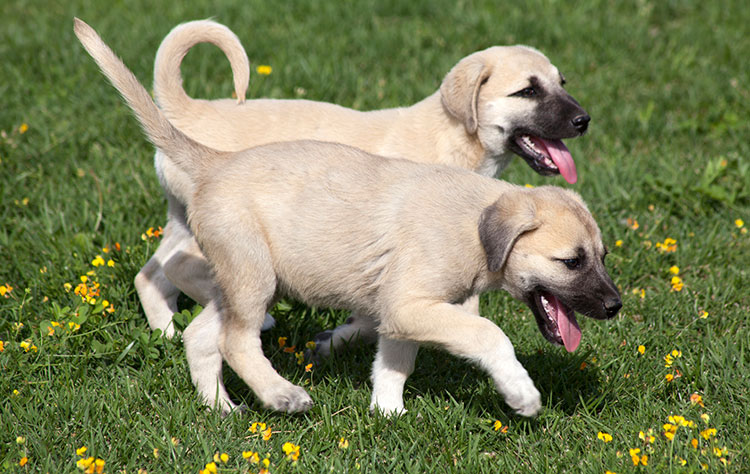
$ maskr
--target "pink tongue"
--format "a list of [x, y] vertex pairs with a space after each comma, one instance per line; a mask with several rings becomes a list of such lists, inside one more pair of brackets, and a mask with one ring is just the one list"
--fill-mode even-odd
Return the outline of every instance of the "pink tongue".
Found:
[[568, 352], [572, 352], [576, 350], [580, 343], [582, 336], [580, 328], [578, 325], [574, 312], [567, 309], [562, 304], [556, 297], [549, 295], [548, 297], [549, 301], [552, 306], [557, 322], [560, 333], [565, 347]]
[[568, 183], [573, 184], [577, 182], [577, 172], [575, 164], [569, 151], [562, 140], [546, 140], [539, 137], [533, 137], [537, 142], [542, 144], [546, 149], [551, 159], [558, 168], [562, 176]]

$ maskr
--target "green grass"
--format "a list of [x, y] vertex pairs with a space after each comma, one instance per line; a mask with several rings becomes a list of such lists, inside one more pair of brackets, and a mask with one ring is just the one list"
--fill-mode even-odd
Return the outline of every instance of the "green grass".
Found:
[[[107, 2], [28, 2], [5, 0], [0, 7], [0, 199], [0, 283], [13, 287], [0, 301], [0, 472], [77, 472], [78, 448], [106, 461], [105, 472], [198, 472], [219, 452], [230, 456], [219, 472], [258, 471], [240, 455], [251, 450], [269, 457], [271, 472], [680, 472], [718, 471], [745, 472], [750, 469], [748, 351], [750, 236], [735, 225], [736, 218], [750, 222], [750, 76], [748, 72], [750, 12], [742, 1], [530, 2], [462, 1], [302, 2], [177, 1], [159, 8], [144, 0]], [[410, 104], [435, 91], [445, 73], [461, 56], [494, 44], [529, 43], [546, 53], [568, 78], [568, 89], [594, 117], [587, 136], [567, 142], [579, 166], [579, 190], [596, 216], [611, 252], [607, 264], [624, 297], [624, 308], [614, 321], [582, 320], [583, 346], [572, 355], [543, 341], [528, 309], [499, 292], [483, 296], [482, 312], [506, 331], [543, 396], [545, 409], [531, 421], [513, 416], [484, 373], [440, 351], [422, 350], [405, 392], [407, 415], [390, 420], [369, 414], [371, 348], [357, 348], [345, 357], [320, 363], [309, 374], [275, 343], [281, 335], [300, 347], [320, 330], [343, 320], [346, 314], [292, 304], [275, 310], [280, 324], [263, 337], [269, 358], [286, 378], [306, 386], [317, 404], [306, 415], [291, 416], [264, 411], [234, 374], [225, 372], [232, 394], [250, 405], [249, 413], [224, 419], [200, 406], [190, 381], [182, 344], [151, 335], [131, 282], [158, 242], [140, 237], [148, 228], [164, 224], [165, 204], [152, 167], [153, 152], [128, 110], [71, 33], [74, 14], [92, 24], [142, 81], [150, 85], [153, 57], [163, 36], [179, 22], [212, 16], [238, 33], [253, 63], [273, 66], [270, 77], [252, 76], [250, 97], [312, 98], [364, 109]], [[182, 70], [189, 94], [207, 99], [231, 95], [231, 75], [225, 59], [214, 47], [202, 45], [189, 54]], [[116, 310], [112, 315], [87, 305], [64, 284], [77, 285], [97, 254], [114, 260], [115, 267], [97, 267], [92, 277]], [[518, 159], [503, 177], [516, 183], [564, 183], [538, 177]], [[671, 442], [663, 434], [669, 415], [685, 415], [696, 427], [680, 427]], [[253, 421], [264, 421], [274, 432], [268, 442], [247, 431]], [[288, 441], [301, 446], [297, 464], [286, 461], [281, 447]], [[677, 265], [685, 288], [671, 292], [669, 269]], [[632, 465], [629, 449], [648, 455], [648, 467]], [[677, 240], [676, 252], [660, 252], [655, 245], [669, 237]], [[677, 348], [682, 355], [665, 368], [664, 356]], [[638, 435], [651, 429], [656, 440], [646, 445]], [[717, 430], [708, 442], [698, 434], [707, 426]], [[712, 450], [727, 447], [725, 467]], [[700, 394], [706, 407], [690, 404], [691, 394]], [[509, 429], [504, 433], [492, 430], [496, 419]], [[596, 438], [599, 431], [612, 435], [609, 444]], [[48, 336], [50, 321], [65, 323]], [[77, 331], [65, 329], [70, 321], [81, 324]], [[639, 229], [628, 227], [627, 218], [638, 220]], [[342, 436], [350, 442], [347, 450], [338, 446]], [[37, 348], [25, 352], [23, 340]], [[184, 299], [186, 311], [198, 309]], [[665, 374], [681, 374], [668, 383]]]

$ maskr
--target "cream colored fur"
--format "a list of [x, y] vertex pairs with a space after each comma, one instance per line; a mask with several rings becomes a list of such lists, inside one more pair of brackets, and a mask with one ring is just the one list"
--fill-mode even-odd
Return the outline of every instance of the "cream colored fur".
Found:
[[[237, 151], [262, 144], [280, 141], [311, 139], [348, 144], [379, 155], [447, 165], [477, 171], [487, 176], [496, 176], [507, 166], [513, 155], [507, 148], [508, 131], [512, 125], [527, 122], [531, 104], [523, 99], [508, 95], [528, 86], [530, 77], [537, 77], [550, 91], [564, 93], [560, 83], [560, 73], [543, 54], [527, 46], [492, 47], [464, 58], [449, 72], [436, 92], [422, 101], [409, 107], [362, 112], [332, 104], [305, 100], [244, 99], [248, 74], [247, 56], [237, 38], [227, 27], [204, 19], [177, 26], [162, 42], [155, 61], [154, 89], [157, 102], [172, 123], [192, 139], [218, 150]], [[151, 327], [162, 330], [169, 338], [173, 334], [172, 317], [177, 310], [176, 299], [181, 290], [206, 307], [213, 289], [208, 267], [186, 224], [185, 206], [194, 190], [194, 181], [158, 151], [154, 163], [169, 202], [164, 237], [157, 251], [136, 277], [135, 284]], [[232, 67], [238, 100], [199, 100], [188, 97], [182, 87], [180, 64], [187, 51], [198, 42], [211, 42], [224, 50]], [[361, 332], [365, 339], [375, 339], [366, 322], [356, 320], [355, 326], [338, 329], [328, 344], [338, 345]], [[318, 351], [325, 356], [330, 350], [330, 345], [321, 343]], [[273, 319], [267, 315], [265, 327], [272, 325]], [[478, 310], [478, 300], [469, 303]]]
[[[612, 287], [602, 263], [604, 252], [598, 227], [577, 194], [553, 186], [527, 189], [454, 168], [379, 157], [345, 145], [310, 141], [271, 144], [235, 153], [223, 153], [197, 143], [175, 129], [160, 112], [138, 81], [89, 26], [77, 19], [74, 32], [134, 111], [149, 139], [195, 184], [186, 201], [190, 227], [209, 261], [218, 285], [203, 313], [187, 329], [185, 342], [192, 374], [200, 344], [195, 338], [221, 330], [219, 353], [213, 358], [198, 357], [209, 365], [223, 357], [267, 407], [290, 412], [306, 410], [313, 403], [306, 391], [282, 378], [263, 355], [259, 334], [267, 310], [279, 295], [288, 295], [311, 305], [347, 308], [372, 319], [380, 340], [373, 370], [373, 407], [387, 414], [403, 411], [402, 391], [420, 344], [436, 345], [455, 355], [473, 361], [489, 373], [508, 404], [518, 413], [530, 417], [541, 409], [541, 396], [517, 359], [510, 341], [493, 322], [463, 309], [459, 304], [487, 289], [500, 288], [525, 301], [530, 282], [577, 292], [575, 273], [559, 262], [571, 255], [585, 255], [588, 263]], [[206, 401], [228, 411], [235, 406], [222, 390], [196, 383]], [[599, 305], [599, 295], [580, 294]], [[223, 315], [219, 329], [215, 315]]]

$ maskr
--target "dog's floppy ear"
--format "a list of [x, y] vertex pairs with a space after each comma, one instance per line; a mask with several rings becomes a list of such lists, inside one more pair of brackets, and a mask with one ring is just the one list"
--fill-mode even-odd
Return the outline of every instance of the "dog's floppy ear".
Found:
[[487, 257], [488, 269], [492, 272], [497, 272], [502, 269], [517, 239], [524, 233], [538, 228], [540, 224], [536, 217], [536, 206], [532, 197], [524, 193], [515, 194], [511, 197], [502, 195], [496, 202], [484, 209], [481, 215], [479, 223], [479, 236]]
[[462, 60], [451, 69], [442, 82], [440, 89], [442, 103], [449, 113], [462, 122], [470, 135], [476, 133], [478, 126], [478, 98], [480, 89], [490, 76], [490, 69], [479, 56], [473, 55]]

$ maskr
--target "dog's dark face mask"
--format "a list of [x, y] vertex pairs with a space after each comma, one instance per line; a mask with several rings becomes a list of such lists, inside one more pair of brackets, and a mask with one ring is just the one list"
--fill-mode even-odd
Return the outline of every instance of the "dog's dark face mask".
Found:
[[528, 305], [534, 315], [541, 333], [550, 342], [562, 345], [571, 353], [580, 345], [581, 331], [575, 316], [575, 312], [597, 319], [608, 319], [614, 317], [622, 306], [620, 295], [604, 265], [606, 251], [602, 243], [598, 227], [578, 195], [564, 189], [544, 186], [539, 188], [509, 192], [483, 211], [479, 226], [480, 239], [487, 255], [488, 270], [499, 275], [501, 287], [510, 292], [512, 296]]

